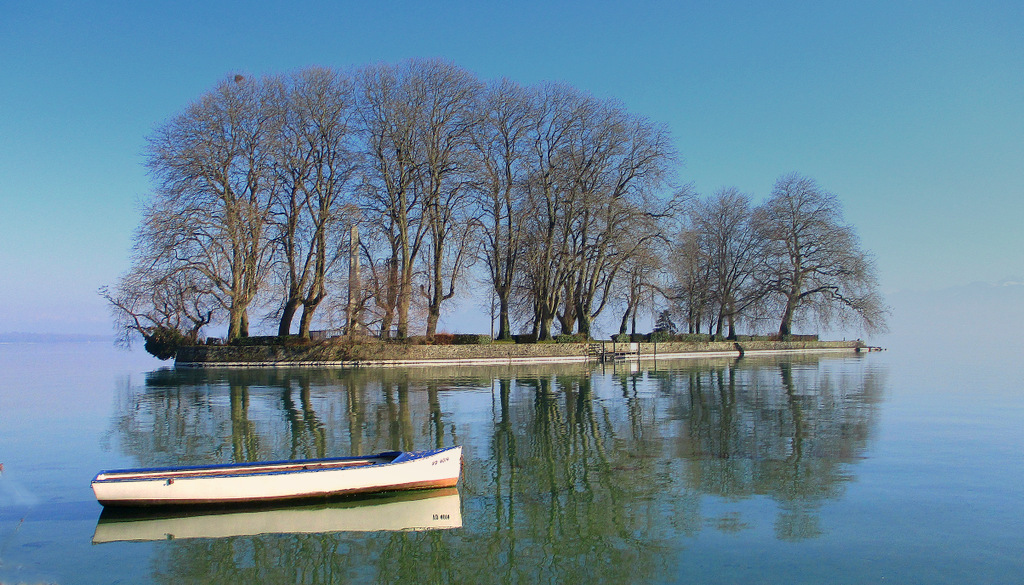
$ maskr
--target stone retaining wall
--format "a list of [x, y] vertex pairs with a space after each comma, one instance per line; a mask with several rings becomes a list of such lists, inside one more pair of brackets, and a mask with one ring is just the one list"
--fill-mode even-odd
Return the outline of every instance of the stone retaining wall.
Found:
[[[606, 342], [558, 344], [519, 344], [497, 343], [479, 345], [410, 345], [374, 342], [360, 344], [326, 342], [310, 345], [280, 346], [198, 346], [179, 349], [175, 362], [178, 367], [247, 367], [332, 366], [336, 367], [422, 365], [457, 365], [515, 363], [580, 362], [598, 358], [589, 354], [592, 346], [601, 346], [605, 352], [629, 350], [629, 344]], [[860, 342], [828, 342], [814, 341], [792, 342], [749, 341], [740, 343], [730, 342], [675, 342], [638, 344], [640, 359], [662, 359], [721, 356], [738, 356], [743, 354], [794, 352], [856, 351], [864, 345]]]

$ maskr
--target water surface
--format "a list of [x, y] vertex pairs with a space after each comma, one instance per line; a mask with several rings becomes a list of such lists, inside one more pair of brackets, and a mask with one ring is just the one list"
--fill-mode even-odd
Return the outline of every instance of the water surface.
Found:
[[[643, 367], [586, 365], [355, 370], [169, 370], [139, 354], [125, 354], [101, 344], [0, 345], [0, 582], [315, 583], [416, 581], [470, 583], [652, 582], [873, 583], [1022, 582], [1024, 541], [1024, 406], [1019, 365], [994, 366], [889, 353], [870, 355], [644, 363]], [[395, 500], [375, 498], [242, 517], [163, 519], [113, 527], [130, 538], [108, 538], [111, 527], [93, 498], [88, 482], [99, 469], [334, 456], [463, 445], [467, 467], [456, 493]]]

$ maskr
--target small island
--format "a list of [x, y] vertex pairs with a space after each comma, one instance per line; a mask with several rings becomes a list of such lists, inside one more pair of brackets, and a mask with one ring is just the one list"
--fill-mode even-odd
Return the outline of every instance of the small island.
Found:
[[[331, 364], [346, 365], [603, 359], [607, 356], [742, 355], [748, 352], [856, 349], [856, 342], [824, 342], [797, 334], [853, 326], [868, 334], [885, 331], [888, 310], [879, 292], [873, 256], [861, 247], [855, 228], [844, 221], [840, 198], [800, 172], [783, 173], [763, 200], [730, 185], [702, 195], [678, 176], [682, 158], [667, 127], [626, 109], [621, 102], [596, 97], [571, 86], [487, 81], [449, 62], [414, 58], [398, 64], [375, 64], [352, 70], [308, 67], [288, 75], [230, 75], [151, 133], [144, 158], [153, 180], [134, 242], [132, 265], [117, 283], [100, 291], [111, 307], [122, 344], [142, 337], [149, 353], [180, 364]], [[489, 312], [492, 336], [445, 334], [446, 316], [474, 305], [482, 322]], [[225, 330], [223, 343], [205, 341], [213, 328]], [[318, 326], [338, 332], [319, 340], [314, 333]], [[610, 341], [591, 341], [617, 331]]]

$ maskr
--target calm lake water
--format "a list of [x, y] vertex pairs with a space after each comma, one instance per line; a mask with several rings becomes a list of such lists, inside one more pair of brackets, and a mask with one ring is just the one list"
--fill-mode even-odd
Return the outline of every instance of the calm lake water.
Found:
[[[1017, 362], [984, 363], [958, 355], [911, 356], [894, 351], [871, 355], [698, 361], [661, 361], [641, 367], [585, 365], [369, 370], [258, 370], [172, 371], [140, 353], [123, 353], [104, 344], [0, 344], [0, 583], [333, 583], [356, 582], [549, 583], [1023, 583], [1024, 564], [1024, 368]], [[464, 445], [466, 470], [457, 492], [374, 499], [260, 513], [119, 522], [102, 515], [88, 484], [99, 469], [346, 455]]]

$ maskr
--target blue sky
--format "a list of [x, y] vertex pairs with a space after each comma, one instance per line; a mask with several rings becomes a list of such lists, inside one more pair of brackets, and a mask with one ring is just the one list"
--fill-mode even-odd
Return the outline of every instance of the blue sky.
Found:
[[599, 96], [620, 99], [628, 109], [669, 125], [685, 161], [677, 175], [704, 194], [727, 185], [763, 198], [779, 175], [798, 170], [839, 196], [865, 247], [876, 254], [884, 293], [941, 289], [976, 282], [1024, 278], [1024, 2], [714, 2], [336, 2], [308, 3], [230, 2], [0, 2], [0, 331], [110, 333], [109, 317], [95, 291], [127, 269], [140, 200], [150, 188], [141, 154], [147, 134], [230, 73], [280, 73], [310, 65], [351, 66], [416, 57], [443, 57], [486, 78], [507, 77], [522, 82], [563, 81]]

